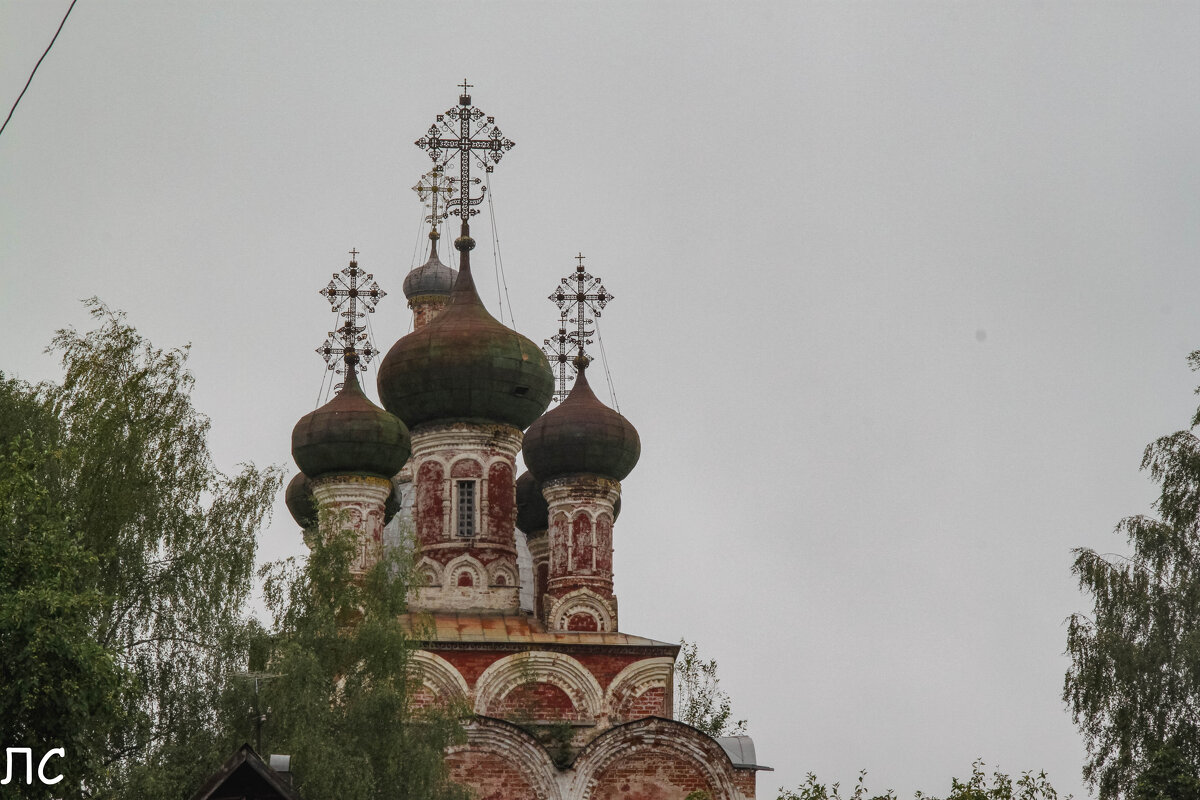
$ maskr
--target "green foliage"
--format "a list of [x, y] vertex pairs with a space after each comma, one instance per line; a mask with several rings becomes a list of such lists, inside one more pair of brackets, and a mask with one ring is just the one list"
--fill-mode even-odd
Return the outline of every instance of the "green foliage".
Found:
[[[1067, 651], [1073, 661], [1065, 679], [1063, 696], [1088, 745], [1084, 776], [1104, 800], [1133, 796], [1138, 776], [1144, 774], [1153, 755], [1169, 744], [1177, 748], [1176, 757], [1194, 776], [1200, 763], [1200, 441], [1190, 429], [1163, 437], [1147, 446], [1141, 465], [1161, 487], [1154, 507], [1157, 517], [1138, 515], [1121, 520], [1116, 529], [1133, 549], [1130, 555], [1102, 554], [1087, 548], [1076, 549], [1073, 569], [1081, 589], [1093, 597], [1092, 615], [1073, 614], [1068, 621]], [[1200, 368], [1199, 350], [1189, 357], [1193, 369]], [[1191, 425], [1200, 424], [1200, 410]]]
[[[1044, 772], [1036, 774], [1025, 772], [1014, 782], [1010, 776], [998, 771], [993, 773], [990, 780], [983, 770], [985, 766], [981, 759], [972, 764], [972, 774], [966, 781], [951, 778], [951, 789], [943, 800], [1057, 800], [1057, 793], [1048, 780]], [[827, 785], [820, 783], [814, 774], [809, 773], [805, 783], [795, 790], [779, 789], [778, 800], [896, 800], [896, 794], [890, 789], [881, 794], [874, 794], [865, 787], [866, 770], [862, 770], [856, 783], [849, 793], [842, 795], [840, 782]], [[935, 796], [916, 791], [913, 800], [940, 800]]]
[[265, 671], [256, 705], [246, 681], [227, 696], [225, 721], [253, 742], [253, 729], [248, 707], [267, 712], [262, 732], [265, 751], [290, 754], [298, 788], [307, 800], [418, 800], [459, 800], [469, 797], [464, 789], [450, 782], [442, 753], [445, 747], [464, 740], [461, 719], [467, 709], [452, 707], [413, 711], [410, 700], [416, 687], [411, 656], [417, 646], [399, 620], [414, 573], [405, 548], [386, 548], [375, 566], [364, 577], [352, 578], [350, 568], [358, 547], [356, 535], [322, 511], [321, 535], [312, 537], [310, 557], [302, 564], [291, 559], [264, 567], [265, 597], [274, 622], [272, 631], [263, 631], [254, 643], [251, 668]]
[[697, 644], [681, 639], [681, 649], [675, 665], [675, 718], [713, 737], [745, 734], [747, 720], [729, 721], [732, 714], [730, 697], [719, 688], [718, 667], [716, 660], [704, 661], [699, 657]]
[[[2, 579], [5, 661], [24, 670], [4, 701], [25, 710], [21, 740], [38, 741], [37, 754], [63, 744], [68, 754], [54, 763], [76, 772], [56, 789], [99, 798], [182, 796], [194, 790], [204, 776], [204, 756], [219, 746], [214, 711], [228, 673], [241, 665], [246, 639], [245, 603], [253, 573], [256, 533], [280, 486], [280, 474], [247, 466], [231, 477], [214, 468], [207, 445], [209, 421], [191, 405], [193, 380], [186, 368], [187, 349], [156, 350], [118, 314], [94, 299], [86, 302], [97, 327], [84, 333], [69, 329], [58, 331], [49, 350], [59, 355], [65, 372], [61, 384], [43, 384], [34, 389], [6, 381], [0, 427], [7, 495]], [[28, 437], [28, 448], [12, 450], [20, 436]], [[63, 677], [69, 663], [79, 666], [72, 678]], [[32, 708], [48, 709], [34, 719]]]
[[1168, 744], [1158, 749], [1152, 754], [1146, 767], [1138, 777], [1131, 795], [1131, 800], [1200, 800], [1200, 780], [1194, 767], [1186, 762], [1178, 747]]
[[[129, 686], [113, 658], [92, 637], [91, 620], [103, 609], [105, 598], [93, 588], [97, 559], [86, 550], [51, 487], [50, 476], [61, 472], [61, 456], [33, 443], [33, 430], [41, 426], [38, 437], [44, 440], [53, 423], [31, 387], [0, 377], [0, 653], [0, 687], [0, 741], [7, 747], [29, 747], [38, 759], [52, 747], [63, 747], [68, 756], [50, 760], [51, 775], [65, 775], [60, 785], [23, 787], [27, 798], [77, 796], [77, 788], [100, 775], [103, 744], [121, 725], [118, 697]], [[21, 419], [30, 423], [19, 431]]]

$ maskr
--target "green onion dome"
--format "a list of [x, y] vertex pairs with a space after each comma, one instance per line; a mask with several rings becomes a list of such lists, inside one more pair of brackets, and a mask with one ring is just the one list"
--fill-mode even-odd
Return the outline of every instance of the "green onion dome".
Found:
[[530, 472], [524, 471], [515, 482], [517, 511], [516, 522], [516, 527], [524, 533], [530, 535], [540, 532], [545, 532], [548, 528], [548, 506], [542, 491], [541, 485]]
[[477, 293], [470, 270], [469, 251], [475, 244], [466, 234], [454, 242], [461, 254], [459, 274], [446, 307], [432, 322], [398, 340], [382, 362], [378, 375], [378, 388], [384, 407], [414, 428], [427, 423], [464, 421], [507, 424], [523, 430], [543, 413], [552, 397], [554, 378], [544, 354], [533, 342], [500, 323], [486, 310]]
[[307, 529], [316, 526], [318, 521], [318, 514], [316, 501], [311, 488], [311, 481], [303, 472], [299, 472], [291, 479], [285, 491], [285, 502], [289, 511], [298, 525], [302, 528]]
[[363, 393], [352, 368], [342, 389], [333, 400], [302, 418], [292, 430], [292, 456], [304, 474], [314, 479], [331, 474], [367, 474], [390, 478], [400, 470], [411, 454], [409, 431], [401, 420], [373, 404]]
[[586, 360], [576, 360], [578, 373], [572, 390], [566, 399], [531, 425], [525, 435], [522, 451], [527, 468], [541, 482], [569, 474], [593, 474], [621, 481], [632, 471], [640, 456], [640, 439], [636, 430], [622, 415], [604, 405], [595, 395], [586, 379]]

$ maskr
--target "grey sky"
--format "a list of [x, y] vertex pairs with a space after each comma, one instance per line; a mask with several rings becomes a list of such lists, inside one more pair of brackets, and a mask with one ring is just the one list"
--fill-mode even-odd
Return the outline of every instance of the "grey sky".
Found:
[[[643, 460], [626, 482], [614, 563], [624, 631], [673, 641], [684, 635], [720, 662], [724, 686], [774, 772], [760, 776], [760, 797], [808, 772], [849, 782], [864, 767], [871, 787], [941, 792], [979, 756], [1009, 772], [1045, 768], [1058, 789], [1080, 794], [1081, 743], [1060, 701], [1066, 615], [1087, 608], [1069, 573], [1072, 546], [1121, 549], [1111, 529], [1121, 516], [1147, 510], [1154, 488], [1136, 469], [1146, 442], [1185, 425], [1196, 404], [1184, 356], [1199, 345], [1200, 5], [1081, 4], [115, 3], [81, 0], [0, 141], [0, 326], [6, 346], [2, 369], [34, 380], [58, 374], [42, 349], [58, 326], [88, 324], [78, 299], [98, 294], [162, 347], [191, 342], [197, 404], [210, 415], [220, 465], [288, 463], [291, 425], [315, 405], [324, 374], [316, 349], [329, 326], [328, 304], [316, 293], [354, 245], [389, 294], [371, 323], [384, 350], [410, 326], [400, 285], [413, 260], [421, 212], [410, 187], [430, 162], [412, 143], [450, 105], [465, 74], [477, 103], [518, 143], [492, 176], [498, 232], [517, 328], [537, 341], [554, 333], [554, 307], [544, 299], [581, 249], [616, 298], [600, 323], [622, 410], [643, 435]], [[0, 98], [6, 112], [69, 3], [0, 2]], [[281, 505], [260, 549], [264, 559], [302, 552], [299, 533]], [[490, 233], [485, 218], [474, 227], [484, 297], [496, 312]]]

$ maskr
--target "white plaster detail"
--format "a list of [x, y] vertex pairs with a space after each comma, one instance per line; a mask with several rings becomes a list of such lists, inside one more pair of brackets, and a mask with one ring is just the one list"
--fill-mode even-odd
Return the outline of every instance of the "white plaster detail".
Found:
[[[574, 762], [570, 789], [565, 793], [568, 800], [593, 800], [599, 776], [613, 762], [627, 759], [643, 750], [653, 754], [670, 754], [691, 762], [704, 774], [716, 793], [713, 800], [746, 800], [735, 783], [733, 767], [728, 755], [714, 739], [689, 726], [665, 719], [650, 717], [614, 727], [600, 734], [581, 751]], [[594, 800], [608, 800], [597, 796]]]
[[674, 672], [674, 658], [667, 656], [643, 659], [628, 665], [614, 677], [606, 693], [606, 702], [611, 713], [615, 713], [617, 708], [627, 699], [638, 697], [649, 689], [662, 687], [669, 698]]
[[470, 691], [465, 679], [453, 665], [442, 657], [424, 650], [417, 650], [412, 654], [410, 663], [413, 670], [418, 673], [422, 684], [432, 690], [439, 699], [465, 699], [469, 697]]
[[350, 569], [354, 573], [363, 573], [377, 562], [383, 539], [383, 521], [386, 500], [393, 487], [389, 479], [370, 476], [352, 475], [331, 475], [312, 481], [312, 489], [320, 510], [320, 525], [328, 532], [341, 529], [354, 529], [358, 542], [358, 553]]
[[485, 715], [511, 691], [519, 686], [530, 683], [548, 683], [561, 689], [571, 698], [577, 709], [589, 718], [602, 724], [608, 718], [605, 712], [603, 693], [595, 677], [579, 662], [567, 654], [542, 651], [513, 653], [493, 663], [481, 674], [475, 685], [475, 713]]
[[[520, 583], [517, 571], [509, 564], [504, 561], [497, 561], [492, 564], [488, 584], [490, 586], [515, 586], [520, 587]], [[504, 579], [503, 583], [497, 579], [502, 576]]]
[[563, 800], [560, 774], [544, 747], [529, 734], [511, 723], [496, 719], [476, 717], [465, 725], [467, 744], [448, 747], [445, 754], [449, 757], [461, 753], [485, 752], [495, 754], [507, 763], [515, 765], [521, 774], [528, 779], [535, 792], [536, 800]]
[[441, 583], [444, 587], [465, 588], [459, 586], [459, 576], [465, 572], [472, 575], [472, 587], [478, 589], [486, 588], [488, 584], [486, 580], [486, 571], [482, 564], [472, 556], [464, 554], [450, 561], [443, 570]]
[[422, 586], [440, 586], [442, 582], [442, 570], [441, 565], [428, 557], [424, 557], [418, 563], [416, 567], [416, 574], [423, 579]]
[[578, 613], [588, 613], [597, 619], [598, 632], [613, 632], [617, 630], [616, 621], [617, 617], [615, 607], [605, 598], [590, 589], [583, 588], [572, 591], [558, 599], [552, 599], [547, 616], [549, 629], [566, 632], [568, 622], [571, 616]]

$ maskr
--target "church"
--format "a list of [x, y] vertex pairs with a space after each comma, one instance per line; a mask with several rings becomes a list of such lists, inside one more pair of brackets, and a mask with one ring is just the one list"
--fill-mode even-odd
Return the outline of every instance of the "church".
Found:
[[[673, 675], [679, 645], [621, 632], [612, 563], [623, 484], [638, 463], [642, 440], [631, 422], [598, 399], [588, 382], [588, 327], [611, 294], [580, 264], [551, 298], [560, 307], [560, 334], [543, 348], [495, 319], [480, 299], [472, 272], [470, 220], [484, 194], [472, 195], [471, 168], [491, 170], [513, 144], [473, 102], [466, 83], [457, 102], [415, 143], [430, 155], [435, 167], [415, 189], [432, 204], [429, 257], [407, 275], [402, 286], [413, 315], [413, 331], [392, 344], [378, 367], [379, 408], [364, 393], [357, 375], [375, 353], [361, 320], [384, 293], [354, 260], [322, 291], [345, 320], [320, 351], [345, 374], [336, 397], [297, 422], [291, 448], [300, 471], [287, 487], [288, 506], [307, 536], [319, 535], [312, 503], [333, 510], [355, 530], [361, 544], [356, 569], [364, 571], [396, 530], [411, 531], [420, 584], [409, 597], [408, 623], [420, 642], [418, 706], [456, 700], [473, 709], [465, 743], [446, 752], [452, 776], [483, 800], [751, 800], [758, 766], [749, 736], [715, 738], [673, 719]], [[453, 268], [438, 258], [438, 221], [460, 217]], [[527, 470], [516, 474], [519, 453]]]

